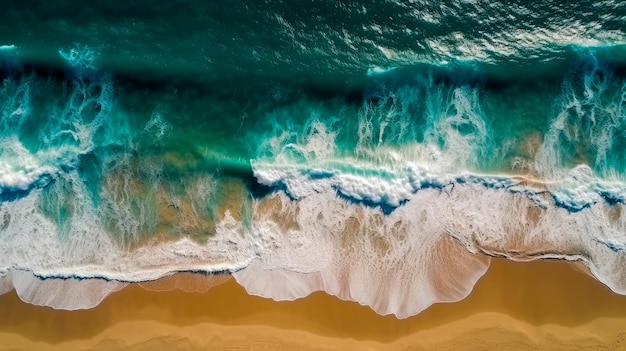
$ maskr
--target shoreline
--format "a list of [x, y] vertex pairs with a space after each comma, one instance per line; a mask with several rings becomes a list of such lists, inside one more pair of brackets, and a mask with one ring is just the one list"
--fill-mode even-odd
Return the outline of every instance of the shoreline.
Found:
[[[437, 303], [418, 315], [405, 319], [397, 319], [393, 315], [381, 316], [367, 307], [318, 292], [300, 300], [281, 302], [250, 295], [232, 279], [225, 281], [206, 281], [181, 274], [173, 277], [177, 282], [157, 281], [158, 285], [150, 287], [133, 284], [109, 296], [97, 308], [78, 311], [64, 311], [22, 303], [13, 291], [0, 297], [0, 307], [4, 318], [0, 319], [0, 349], [105, 349], [125, 347], [135, 350], [154, 347], [201, 349], [256, 346], [261, 349], [343, 349], [350, 348], [395, 350], [410, 347], [429, 349], [444, 349], [462, 345], [464, 349], [484, 349], [488, 343], [505, 350], [521, 350], [529, 348], [575, 350], [595, 346], [608, 347], [620, 345], [626, 348], [626, 296], [618, 295], [571, 263], [563, 261], [514, 262], [503, 259], [493, 259], [492, 264], [485, 276], [479, 280], [469, 297], [457, 303]], [[170, 289], [186, 283], [190, 292]]]

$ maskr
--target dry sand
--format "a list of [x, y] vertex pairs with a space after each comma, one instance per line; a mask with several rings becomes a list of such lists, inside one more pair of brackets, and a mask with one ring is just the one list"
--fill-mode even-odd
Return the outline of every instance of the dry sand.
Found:
[[[626, 297], [618, 295], [566, 262], [544, 262], [516, 263], [496, 258], [486, 276], [480, 280], [471, 296], [459, 303], [437, 304], [415, 317], [399, 320], [392, 316], [379, 316], [368, 308], [321, 293], [293, 302], [278, 302], [249, 295], [232, 279], [204, 293], [173, 291], [156, 292], [134, 285], [112, 295], [95, 309], [83, 311], [60, 311], [24, 304], [13, 292], [0, 297], [0, 350], [109, 350], [113, 349], [150, 350], [416, 350], [626, 350]], [[194, 288], [205, 285], [193, 283]]]

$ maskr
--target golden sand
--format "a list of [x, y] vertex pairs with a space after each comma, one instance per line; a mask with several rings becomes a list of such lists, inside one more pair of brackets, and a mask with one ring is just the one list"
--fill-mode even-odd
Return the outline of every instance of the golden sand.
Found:
[[232, 279], [203, 293], [172, 291], [156, 292], [134, 285], [112, 295], [95, 309], [69, 312], [23, 304], [13, 292], [0, 297], [0, 350], [108, 350], [121, 348], [135, 350], [435, 350], [626, 350], [626, 297], [618, 295], [566, 262], [545, 262], [517, 263], [496, 259], [486, 276], [479, 281], [470, 297], [458, 303], [437, 304], [415, 317], [399, 320], [392, 316], [379, 316], [368, 308], [321, 293], [293, 302], [278, 302], [249, 295]]

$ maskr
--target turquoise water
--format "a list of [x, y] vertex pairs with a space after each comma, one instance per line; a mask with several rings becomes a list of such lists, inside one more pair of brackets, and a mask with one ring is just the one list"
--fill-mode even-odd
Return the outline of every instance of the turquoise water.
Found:
[[[340, 236], [356, 227], [379, 228], [367, 233], [389, 239], [401, 224], [418, 241], [428, 242], [443, 235], [455, 238], [473, 261], [478, 253], [529, 260], [533, 250], [505, 246], [517, 225], [544, 241], [546, 256], [583, 261], [600, 280], [618, 292], [626, 291], [626, 272], [613, 270], [626, 259], [626, 223], [621, 214], [626, 195], [626, 4], [619, 2], [539, 2], [467, 1], [452, 3], [381, 1], [268, 1], [262, 2], [232, 1], [222, 4], [191, 1], [110, 3], [102, 0], [82, 5], [61, 1], [42, 4], [7, 3], [0, 17], [0, 221], [0, 272], [8, 277], [13, 270], [30, 271], [39, 276], [103, 277], [122, 281], [151, 280], [178, 270], [227, 271], [260, 272], [278, 269], [305, 274], [322, 274], [343, 255], [340, 248], [305, 253], [303, 247], [346, 244]], [[488, 266], [483, 261], [457, 278], [469, 288]], [[242, 272], [238, 279], [253, 293], [278, 298], [295, 298], [261, 289]], [[356, 259], [383, 271], [403, 260], [382, 261], [366, 255]], [[529, 207], [541, 212], [541, 221], [530, 220]], [[355, 300], [371, 305], [371, 298], [352, 292]], [[415, 273], [418, 286], [429, 286], [428, 278]], [[410, 245], [394, 242], [400, 258]], [[432, 301], [457, 300], [461, 295], [434, 297]], [[330, 214], [321, 210], [324, 206], [335, 206]], [[381, 307], [383, 313], [406, 314]], [[20, 285], [6, 278], [8, 288]], [[503, 220], [500, 228], [485, 227]], [[326, 290], [342, 297], [343, 291]]]

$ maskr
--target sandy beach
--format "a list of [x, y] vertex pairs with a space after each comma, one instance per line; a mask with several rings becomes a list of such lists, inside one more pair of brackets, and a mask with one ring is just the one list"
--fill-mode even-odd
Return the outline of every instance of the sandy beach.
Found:
[[[24, 304], [13, 292], [0, 296], [0, 350], [107, 350], [114, 349], [147, 350], [163, 349], [172, 350], [351, 350], [597, 350], [626, 350], [626, 296], [617, 295], [570, 263], [555, 261], [517, 263], [495, 258], [488, 273], [479, 281], [471, 295], [461, 302], [434, 305], [419, 315], [401, 320], [391, 316], [379, 316], [368, 308], [320, 292], [294, 302], [280, 302], [249, 295], [231, 278], [205, 292], [159, 291], [168, 289], [168, 282], [145, 287], [133, 285], [110, 296], [96, 309], [69, 312]], [[199, 279], [182, 276], [190, 282], [187, 290], [201, 291], [221, 281], [203, 282]]]

